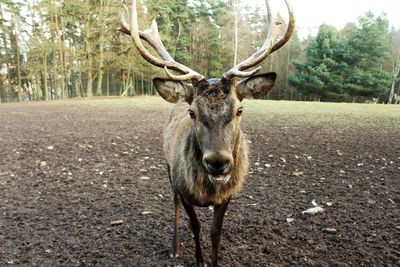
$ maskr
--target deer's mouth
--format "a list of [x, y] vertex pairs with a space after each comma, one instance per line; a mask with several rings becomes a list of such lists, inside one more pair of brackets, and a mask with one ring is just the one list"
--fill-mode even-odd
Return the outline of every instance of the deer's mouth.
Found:
[[210, 174], [209, 173], [208, 178], [212, 184], [226, 184], [229, 180], [231, 178], [231, 174], [221, 175], [212, 175]]

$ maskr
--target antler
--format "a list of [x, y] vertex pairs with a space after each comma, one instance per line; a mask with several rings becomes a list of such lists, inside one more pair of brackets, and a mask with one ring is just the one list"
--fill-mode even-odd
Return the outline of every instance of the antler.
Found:
[[294, 30], [295, 20], [293, 10], [291, 5], [289, 1], [285, 0], [288, 9], [289, 15], [289, 21], [287, 29], [285, 34], [277, 42], [276, 40], [284, 25], [271, 15], [270, 6], [268, 0], [266, 0], [266, 3], [268, 11], [268, 19], [270, 24], [268, 30], [268, 34], [265, 42], [261, 48], [255, 53], [244, 61], [238, 64], [224, 74], [224, 79], [230, 80], [234, 78], [234, 77], [245, 78], [252, 76], [258, 72], [261, 68], [260, 66], [254, 70], [250, 71], [244, 71], [255, 66], [263, 61], [266, 57], [286, 44], [289, 40]]
[[[140, 32], [138, 26], [138, 19], [136, 5], [136, 0], [133, 0], [130, 8], [126, 1], [122, 0], [122, 7], [120, 11], [121, 24], [122, 24], [120, 31], [131, 36], [137, 49], [145, 60], [154, 65], [165, 69], [166, 73], [171, 79], [180, 81], [189, 80], [201, 80], [205, 77], [186, 66], [175, 61], [168, 52], [162, 42], [158, 30], [157, 22], [154, 19], [151, 27], [143, 32]], [[162, 59], [160, 59], [154, 56], [145, 48], [140, 39], [142, 39], [155, 49], [155, 50]], [[172, 69], [184, 74], [182, 75], [174, 75], [168, 69]], [[128, 13], [130, 17], [127, 18]]]

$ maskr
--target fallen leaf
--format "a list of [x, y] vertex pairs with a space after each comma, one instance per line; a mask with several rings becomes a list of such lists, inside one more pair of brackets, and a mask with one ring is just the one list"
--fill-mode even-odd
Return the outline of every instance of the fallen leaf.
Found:
[[117, 226], [122, 224], [125, 222], [122, 220], [117, 220], [112, 222], [111, 221], [111, 226]]
[[296, 171], [289, 173], [289, 177], [290, 176], [298, 177], [304, 174], [304, 172], [301, 172]]
[[39, 163], [39, 167], [43, 167], [47, 166], [47, 162], [46, 161], [42, 161]]
[[304, 211], [302, 211], [303, 216], [304, 215], [307, 214], [311, 215], [315, 215], [319, 213], [321, 213], [325, 211], [323, 208], [318, 206], [319, 207], [316, 207], [310, 208]]
[[144, 211], [143, 210], [142, 215], [150, 215], [154, 214], [154, 212], [148, 211]]
[[287, 223], [292, 223], [294, 220], [294, 218], [286, 218]]
[[335, 228], [324, 228], [323, 231], [327, 233], [333, 234], [337, 233], [337, 229]]

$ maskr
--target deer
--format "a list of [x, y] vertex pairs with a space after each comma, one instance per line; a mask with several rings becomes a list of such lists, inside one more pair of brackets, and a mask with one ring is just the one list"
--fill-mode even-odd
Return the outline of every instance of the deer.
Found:
[[371, 99], [367, 99], [363, 102], [366, 104], [375, 104], [379, 103], [379, 98], [372, 97]]
[[400, 104], [400, 95], [396, 94], [394, 94], [394, 104]]
[[[292, 6], [289, 1], [285, 0], [289, 15], [289, 19], [285, 30], [284, 24], [271, 15], [268, 0], [266, 2], [269, 22], [268, 33], [264, 44], [258, 51], [223, 74], [222, 78], [213, 78], [209, 79], [190, 68], [174, 60], [164, 46], [159, 35], [157, 23], [153, 20], [151, 27], [144, 31], [139, 31], [136, 0], [130, 5], [123, 0], [120, 12], [121, 32], [130, 36], [137, 50], [143, 58], [151, 64], [164, 69], [168, 78], [154, 78], [153, 83], [158, 93], [164, 100], [175, 104], [165, 124], [163, 132], [163, 149], [167, 164], [168, 175], [173, 193], [174, 211], [175, 216], [170, 257], [175, 258], [179, 256], [179, 218], [181, 206], [185, 209], [190, 221], [190, 226], [194, 237], [196, 262], [198, 266], [206, 266], [200, 242], [200, 233], [201, 225], [194, 207], [213, 207], [213, 217], [210, 229], [210, 234], [212, 247], [211, 266], [218, 266], [218, 255], [222, 234], [222, 227], [225, 214], [231, 199], [242, 188], [249, 166], [249, 155], [248, 142], [240, 126], [244, 109], [241, 101], [246, 98], [262, 99], [271, 91], [277, 77], [275, 72], [259, 74], [261, 67], [249, 70], [262, 62], [272, 53], [284, 46], [289, 40], [294, 30], [295, 20]], [[152, 47], [159, 57], [154, 56], [143, 44], [142, 40]], [[171, 70], [180, 73], [175, 75]]]

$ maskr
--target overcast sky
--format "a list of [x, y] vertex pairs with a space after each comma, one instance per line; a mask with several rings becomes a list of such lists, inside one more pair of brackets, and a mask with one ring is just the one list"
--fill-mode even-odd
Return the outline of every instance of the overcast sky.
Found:
[[[386, 14], [391, 25], [398, 29], [400, 28], [400, 0], [291, 0], [291, 2], [295, 11], [297, 28], [299, 30], [300, 36], [304, 37], [309, 33], [316, 33], [320, 24], [326, 23], [334, 26], [339, 29], [343, 27], [348, 22], [357, 22], [357, 18], [370, 10], [376, 15]], [[270, 0], [272, 7], [276, 11], [284, 12], [282, 3], [284, 3], [284, 0]], [[265, 6], [265, 0], [240, 0], [244, 4], [254, 5], [256, 3], [261, 6]]]

